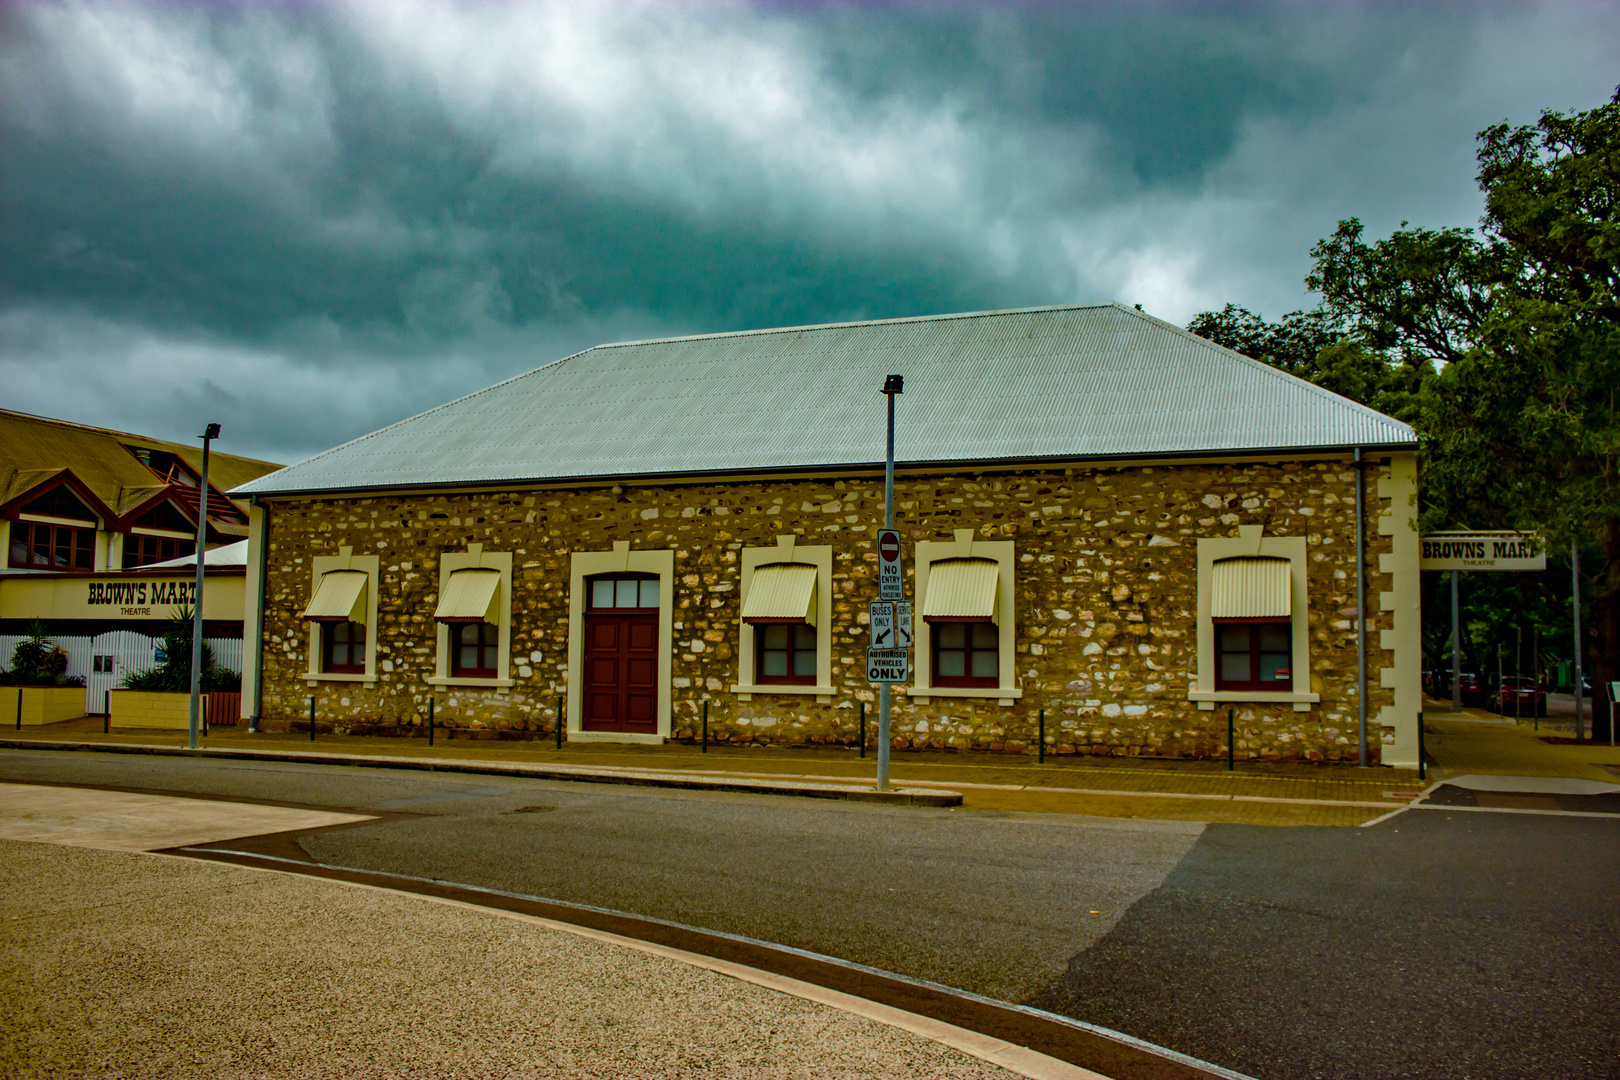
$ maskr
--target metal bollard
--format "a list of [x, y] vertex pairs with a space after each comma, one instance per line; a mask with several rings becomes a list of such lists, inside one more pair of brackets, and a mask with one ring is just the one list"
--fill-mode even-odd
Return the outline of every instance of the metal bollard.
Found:
[[1228, 714], [1228, 739], [1227, 746], [1228, 772], [1234, 771], [1234, 709], [1229, 707]]
[[310, 738], [311, 742], [315, 741], [315, 726], [316, 700], [314, 696], [310, 697], [310, 712], [309, 716]]
[[1419, 776], [1420, 780], [1426, 779], [1426, 766], [1424, 758], [1424, 729], [1422, 713], [1418, 713], [1418, 754]]
[[866, 755], [866, 703], [863, 701], [859, 703], [859, 755], [862, 760]]
[[702, 736], [701, 753], [706, 754], [708, 741], [708, 701], [706, 698], [702, 704]]
[[1045, 709], [1039, 710], [1038, 731], [1038, 764], [1044, 764], [1044, 729]]

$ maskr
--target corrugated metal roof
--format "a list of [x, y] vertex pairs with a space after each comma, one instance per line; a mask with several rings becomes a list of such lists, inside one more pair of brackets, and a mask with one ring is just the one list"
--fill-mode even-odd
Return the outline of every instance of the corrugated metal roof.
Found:
[[1212, 565], [1211, 618], [1290, 618], [1292, 610], [1291, 597], [1290, 563], [1288, 559], [1251, 557], [1218, 560]]
[[[168, 487], [125, 447], [160, 450], [175, 454], [200, 473], [200, 447], [0, 409], [0, 502], [9, 502], [67, 469], [118, 515], [126, 514]], [[224, 491], [276, 470], [277, 465], [213, 451], [210, 456], [210, 487]]]
[[741, 618], [745, 622], [802, 622], [814, 625], [816, 621], [816, 599], [817, 568], [812, 564], [782, 563], [760, 566], [754, 572], [750, 581], [748, 594], [744, 601]]
[[927, 621], [946, 621], [995, 620], [1000, 564], [993, 560], [964, 558], [934, 561], [930, 566], [923, 606], [923, 618]]
[[905, 393], [897, 402], [896, 456], [905, 465], [1376, 446], [1414, 446], [1417, 438], [1409, 426], [1134, 310], [1111, 304], [980, 313], [730, 333], [598, 346], [378, 431], [238, 488], [243, 495], [491, 482], [620, 478], [876, 464], [884, 452], [882, 381], [889, 372], [906, 376]]

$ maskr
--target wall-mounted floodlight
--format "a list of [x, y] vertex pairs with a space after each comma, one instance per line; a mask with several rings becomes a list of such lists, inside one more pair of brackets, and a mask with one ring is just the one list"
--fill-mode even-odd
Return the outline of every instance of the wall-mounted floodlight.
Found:
[[903, 375], [897, 374], [889, 374], [886, 378], [881, 392], [885, 394], [899, 394], [903, 393], [903, 384], [904, 380]]

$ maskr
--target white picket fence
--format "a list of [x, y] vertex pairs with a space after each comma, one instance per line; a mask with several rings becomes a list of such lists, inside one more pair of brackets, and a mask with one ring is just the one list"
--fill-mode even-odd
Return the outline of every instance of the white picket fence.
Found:
[[[126, 673], [150, 669], [157, 665], [157, 649], [161, 639], [134, 631], [115, 631], [93, 636], [57, 636], [50, 639], [68, 654], [67, 676], [84, 676], [86, 683], [86, 715], [99, 715], [104, 711], [107, 691], [115, 688]], [[242, 639], [204, 638], [218, 666], [241, 672]], [[0, 664], [9, 667], [13, 649], [24, 639], [24, 635], [0, 635]]]

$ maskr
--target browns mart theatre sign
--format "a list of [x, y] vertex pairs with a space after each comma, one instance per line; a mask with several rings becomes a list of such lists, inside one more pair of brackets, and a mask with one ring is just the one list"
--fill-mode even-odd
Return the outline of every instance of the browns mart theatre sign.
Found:
[[1427, 571], [1538, 571], [1546, 569], [1545, 540], [1536, 534], [1506, 531], [1492, 532], [1459, 532], [1431, 533], [1422, 537], [1420, 569]]

